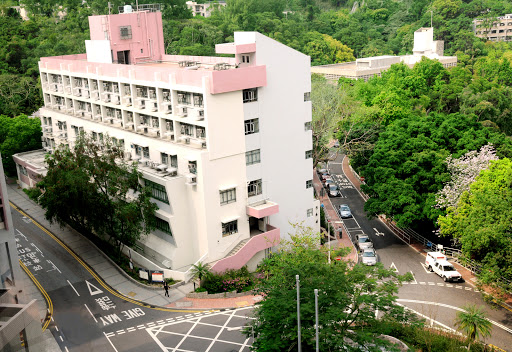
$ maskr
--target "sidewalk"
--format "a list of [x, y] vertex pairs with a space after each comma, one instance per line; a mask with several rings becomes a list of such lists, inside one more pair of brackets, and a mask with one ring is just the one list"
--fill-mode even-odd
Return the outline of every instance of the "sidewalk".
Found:
[[[153, 306], [186, 309], [209, 309], [232, 308], [254, 304], [258, 298], [254, 296], [247, 296], [222, 300], [220, 304], [217, 299], [194, 299], [186, 298], [186, 294], [193, 291], [193, 283], [190, 282], [169, 290], [170, 297], [165, 297], [163, 288], [156, 288], [144, 285], [135, 281], [116, 265], [91, 242], [83, 236], [68, 226], [62, 228], [56, 224], [51, 224], [44, 217], [44, 210], [29, 198], [17, 184], [7, 184], [9, 200], [29, 216], [51, 232], [71, 249], [101, 277], [105, 283], [128, 298], [137, 300]], [[38, 301], [39, 307], [46, 307], [46, 303], [39, 293]], [[37, 289], [31, 284], [31, 292]]]

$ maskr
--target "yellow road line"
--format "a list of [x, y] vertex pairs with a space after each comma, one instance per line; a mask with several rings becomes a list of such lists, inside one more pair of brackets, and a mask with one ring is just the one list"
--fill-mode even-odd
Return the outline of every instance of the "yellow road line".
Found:
[[42, 331], [44, 332], [47, 328], [50, 322], [51, 318], [53, 314], [53, 304], [49, 296], [39, 282], [33, 275], [25, 265], [20, 260], [19, 262], [21, 267], [41, 292], [47, 302], [47, 303], [49, 314], [46, 319], [42, 327]]
[[507, 351], [496, 346], [492, 344], [489, 344], [490, 348], [491, 347], [495, 350], [502, 352], [507, 352]]
[[[82, 265], [98, 282], [102, 286], [108, 291], [115, 296], [119, 298], [137, 305], [145, 307], [150, 309], [168, 312], [184, 312], [191, 313], [202, 312], [205, 310], [180, 310], [167, 308], [153, 307], [145, 303], [129, 298], [114, 290], [103, 281], [89, 266], [89, 265], [82, 261], [69, 247], [53, 234], [36, 221], [23, 211], [11, 202], [9, 202], [12, 207], [21, 214], [26, 217], [30, 219], [39, 228], [53, 239], [60, 245]], [[53, 305], [52, 310], [53, 312]]]

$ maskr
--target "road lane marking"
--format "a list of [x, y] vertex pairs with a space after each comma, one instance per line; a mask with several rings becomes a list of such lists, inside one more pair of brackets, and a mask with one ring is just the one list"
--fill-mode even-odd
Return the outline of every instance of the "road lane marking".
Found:
[[432, 272], [430, 272], [427, 268], [424, 263], [420, 262], [420, 264], [424, 269], [427, 274], [432, 274]]
[[[448, 308], [459, 311], [463, 312], [467, 312], [464, 309], [446, 304], [437, 302], [433, 302], [417, 300], [405, 299], [397, 299], [397, 302], [415, 303], [429, 305], [433, 305]], [[501, 328], [506, 331], [512, 334], [512, 329], [509, 328], [497, 322], [490, 319], [486, 319], [494, 325]]]
[[414, 282], [411, 282], [411, 284], [418, 284], [418, 283], [415, 277], [413, 272], [411, 270], [410, 272], [413, 278]]
[[15, 230], [17, 231], [19, 236], [22, 236], [25, 240], [26, 241], [28, 242], [28, 240], [26, 236], [17, 229]]
[[63, 338], [60, 334], [59, 337], [61, 341], [62, 342], [63, 342]]
[[58, 331], [59, 331], [58, 327], [56, 325], [54, 326], [57, 332]]
[[49, 296], [39, 282], [24, 264], [19, 260], [20, 267], [23, 269], [32, 281], [37, 287], [44, 297], [47, 303], [48, 310], [48, 314], [46, 318], [46, 320], [42, 327], [43, 332], [47, 329], [50, 322], [51, 321], [53, 321], [53, 304]]
[[68, 283], [73, 289], [77, 295], [77, 296], [81, 296], [80, 295], [76, 289], [74, 287], [69, 280], [66, 280]]
[[393, 261], [390, 266], [390, 269], [394, 268], [395, 272], [399, 273], [397, 272], [399, 272], [395, 264], [394, 263]]
[[53, 269], [47, 271], [57, 270], [61, 275], [62, 273], [57, 267], [51, 260], [47, 260], [47, 262], [51, 264], [53, 267]]
[[[91, 269], [91, 267], [75, 254], [73, 250], [69, 247], [62, 241], [42, 225], [32, 218], [16, 205], [10, 201], [9, 204], [19, 213], [23, 216], [31, 219], [33, 224], [35, 225], [45, 233], [49, 236], [63, 248], [89, 272], [93, 278], [95, 278], [101, 286], [114, 295], [119, 298], [125, 301], [150, 309], [155, 310], [167, 312], [185, 312], [189, 313], [194, 312], [202, 312], [202, 310], [193, 311], [187, 310], [181, 310], [173, 308], [167, 308], [155, 307], [143, 302], [132, 299], [120, 293], [114, 289], [107, 285], [101, 277], [97, 275], [95, 271]], [[52, 313], [53, 311], [53, 304], [52, 306]], [[47, 325], [46, 327], [42, 330], [46, 329]]]
[[32, 246], [40, 253], [43, 258], [44, 256], [41, 250], [33, 243], [31, 243], [31, 247]]
[[65, 346], [64, 347], [66, 352], [69, 352], [68, 348]]
[[96, 323], [98, 323], [97, 319], [95, 317], [90, 310], [86, 304], [84, 304], [84, 305], [90, 314], [93, 318]]
[[372, 229], [375, 231], [375, 235], [379, 237], [381, 236], [385, 236], [386, 235], [375, 228]]
[[419, 282], [420, 285], [426, 285], [426, 282]]
[[109, 338], [111, 336], [107, 336], [107, 335], [104, 331], [103, 333], [104, 335], [106, 339], [107, 339], [114, 350], [115, 352], [119, 352], [118, 351], [115, 347], [113, 343], [111, 342]]
[[428, 282], [428, 285], [432, 285], [435, 286], [435, 283], [433, 282]]
[[135, 327], [131, 327], [126, 329], [129, 333], [130, 332], [136, 331]]
[[453, 332], [457, 334], [462, 335], [462, 334], [453, 329], [446, 325], [427, 316], [408, 307], [399, 303], [397, 303], [406, 309], [413, 312], [419, 316], [422, 317], [431, 322], [431, 326], [433, 326], [433, 323], [435, 323], [447, 330]]

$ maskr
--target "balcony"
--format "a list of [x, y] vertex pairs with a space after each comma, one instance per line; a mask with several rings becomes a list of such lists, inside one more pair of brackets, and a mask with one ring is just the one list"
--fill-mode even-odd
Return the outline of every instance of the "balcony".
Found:
[[243, 247], [235, 253], [218, 261], [211, 267], [211, 271], [218, 272], [223, 272], [228, 269], [239, 269], [245, 265], [256, 254], [261, 251], [275, 246], [280, 243], [280, 229], [267, 224], [267, 232], [256, 231], [251, 231], [251, 237]]
[[261, 202], [246, 206], [246, 214], [253, 217], [260, 219], [272, 215], [279, 213], [279, 206], [277, 203], [266, 200]]

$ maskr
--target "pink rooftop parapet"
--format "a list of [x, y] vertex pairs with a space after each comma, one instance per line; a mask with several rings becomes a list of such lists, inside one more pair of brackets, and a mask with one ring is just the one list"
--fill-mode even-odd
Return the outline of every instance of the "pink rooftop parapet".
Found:
[[[41, 71], [51, 70], [82, 74], [95, 74], [106, 77], [131, 79], [149, 81], [158, 81], [171, 84], [170, 76], [174, 75], [176, 84], [203, 87], [203, 77], [209, 78], [210, 94], [216, 94], [258, 87], [266, 86], [266, 66], [255, 66], [235, 68], [224, 70], [213, 70], [213, 66], [192, 70], [178, 66], [176, 61], [168, 62], [159, 62], [136, 65], [130, 65], [88, 62], [85, 54], [72, 55], [40, 58], [39, 67]], [[231, 58], [216, 58], [213, 61], [211, 57], [179, 56], [172, 56], [166, 55], [166, 58], [182, 59], [187, 58], [200, 58], [212, 61], [217, 64], [217, 59], [229, 64]]]
[[271, 247], [276, 246], [280, 243], [280, 229], [267, 224], [267, 232], [251, 237], [250, 239], [238, 252], [231, 256], [221, 259], [212, 266], [211, 271], [220, 273], [225, 271], [228, 269], [239, 269], [245, 265], [258, 252]]
[[255, 43], [243, 44], [227, 43], [224, 43], [220, 44], [216, 44], [215, 46], [215, 50], [217, 54], [234, 54], [251, 53], [256, 52], [256, 45]]

